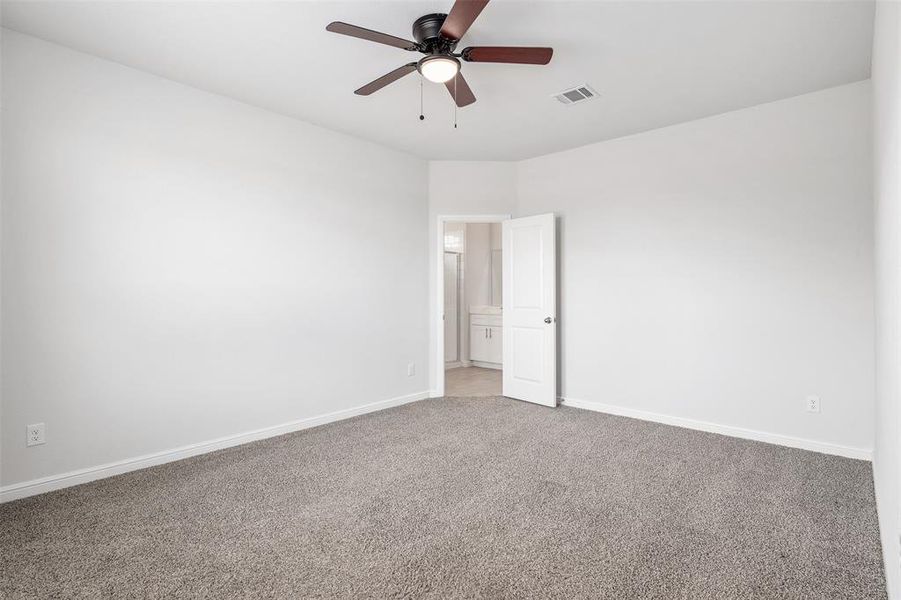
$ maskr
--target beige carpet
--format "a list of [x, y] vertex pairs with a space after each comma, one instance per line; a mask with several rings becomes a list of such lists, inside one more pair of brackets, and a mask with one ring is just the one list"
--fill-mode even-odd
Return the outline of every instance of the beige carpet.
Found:
[[870, 465], [862, 462], [568, 408], [550, 409], [501, 398], [459, 399], [429, 400], [0, 506], [0, 596], [4, 598], [671, 598], [693, 599], [772, 598], [885, 598]]

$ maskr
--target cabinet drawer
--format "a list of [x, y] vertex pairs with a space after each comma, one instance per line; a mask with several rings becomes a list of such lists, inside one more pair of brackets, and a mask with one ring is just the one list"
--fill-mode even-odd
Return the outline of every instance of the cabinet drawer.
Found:
[[470, 321], [471, 325], [476, 326], [476, 325], [486, 327], [502, 327], [502, 316], [498, 315], [488, 315], [470, 314]]

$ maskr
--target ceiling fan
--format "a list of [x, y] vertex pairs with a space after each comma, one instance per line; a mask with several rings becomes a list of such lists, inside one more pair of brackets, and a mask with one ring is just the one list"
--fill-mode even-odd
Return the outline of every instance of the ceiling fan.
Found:
[[410, 73], [418, 70], [429, 82], [444, 83], [459, 108], [469, 105], [477, 100], [461, 72], [461, 59], [466, 62], [508, 63], [544, 65], [549, 63], [553, 53], [553, 48], [533, 47], [477, 46], [464, 48], [459, 54], [455, 52], [457, 44], [488, 3], [488, 0], [456, 0], [449, 14], [435, 13], [422, 16], [413, 23], [412, 32], [416, 42], [341, 22], [332, 22], [326, 27], [328, 31], [388, 45], [412, 52], [420, 52], [426, 56], [417, 61], [406, 64], [355, 90], [356, 95], [369, 95]]

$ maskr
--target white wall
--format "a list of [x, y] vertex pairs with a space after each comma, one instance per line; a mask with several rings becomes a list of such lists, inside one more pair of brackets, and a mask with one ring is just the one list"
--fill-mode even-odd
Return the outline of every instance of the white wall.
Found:
[[431, 161], [429, 165], [429, 210], [433, 215], [482, 214], [507, 214], [514, 208], [516, 200], [516, 162], [470, 161]]
[[[427, 164], [422, 160], [5, 30], [2, 49], [3, 204], [2, 209], [2, 484], [10, 484], [427, 390]], [[25, 448], [25, 425], [43, 421], [47, 427], [47, 445]], [[407, 362], [418, 363], [415, 377], [407, 377]]]
[[464, 301], [462, 306], [463, 320], [463, 334], [464, 346], [461, 355], [464, 361], [470, 361], [470, 310], [472, 306], [485, 305], [490, 304], [491, 281], [490, 276], [490, 223], [467, 223], [466, 228], [466, 250], [464, 255], [465, 271]]
[[[862, 82], [518, 163], [518, 216], [556, 211], [560, 218], [562, 393], [563, 397], [867, 450], [873, 447], [873, 290], [869, 82]], [[805, 413], [805, 397], [811, 393], [822, 397], [822, 413]]]
[[[501, 306], [503, 294], [502, 275], [502, 269], [501, 260], [497, 260], [493, 270], [490, 270], [491, 284], [490, 292], [491, 304], [495, 306]], [[490, 223], [490, 245], [489, 262], [496, 253], [499, 259], [502, 253], [502, 223]], [[491, 269], [491, 264], [488, 268]]]
[[888, 586], [891, 598], [901, 598], [901, 550], [899, 546], [899, 467], [898, 404], [901, 397], [901, 377], [899, 373], [901, 337], [899, 310], [901, 302], [901, 246], [898, 239], [901, 226], [901, 153], [899, 147], [901, 136], [901, 119], [898, 114], [901, 101], [901, 6], [895, 2], [877, 2], [872, 69], [874, 136], [876, 307], [876, 417], [874, 473]]
[[491, 271], [490, 267], [491, 253], [491, 228], [493, 224], [487, 223], [468, 223], [466, 227], [467, 246], [466, 257], [467, 284], [466, 289], [467, 312], [471, 306], [491, 305]]
[[[506, 163], [488, 165], [493, 175], [482, 189], [466, 183], [472, 163], [431, 163], [430, 202], [444, 213], [507, 211], [510, 203], [481, 205], [466, 193], [456, 197], [448, 191], [463, 187], [489, 199], [514, 196], [514, 216], [556, 212], [560, 222], [560, 277], [561, 393], [568, 398], [609, 405], [618, 410], [645, 412], [812, 441], [812, 446], [863, 456], [873, 447], [873, 277], [869, 82], [862, 82], [517, 163], [515, 180], [509, 179]], [[803, 409], [806, 395], [820, 395], [823, 412], [811, 415]]]
[[[432, 161], [429, 165], [429, 297], [435, 299], [437, 287], [437, 237], [440, 233], [438, 217], [442, 215], [497, 214], [512, 214], [516, 199], [516, 163], [483, 161]], [[432, 393], [436, 393], [438, 373], [444, 370], [440, 359], [441, 353], [436, 351], [438, 331], [437, 326], [439, 317], [436, 305], [430, 302], [429, 313], [429, 329], [430, 343], [429, 380]]]
[[[490, 230], [491, 250], [502, 250], [502, 227], [501, 223], [490, 223]], [[497, 302], [497, 305], [500, 305], [500, 302]]]

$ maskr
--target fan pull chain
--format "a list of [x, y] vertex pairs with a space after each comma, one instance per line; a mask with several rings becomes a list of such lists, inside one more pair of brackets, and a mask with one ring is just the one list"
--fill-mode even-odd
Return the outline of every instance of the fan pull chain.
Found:
[[458, 106], [457, 97], [458, 99], [457, 92], [457, 82], [459, 71], [454, 76], [454, 128], [457, 129], [457, 112]]
[[423, 78], [420, 74], [420, 113], [419, 118], [421, 122], [425, 119], [423, 112]]

